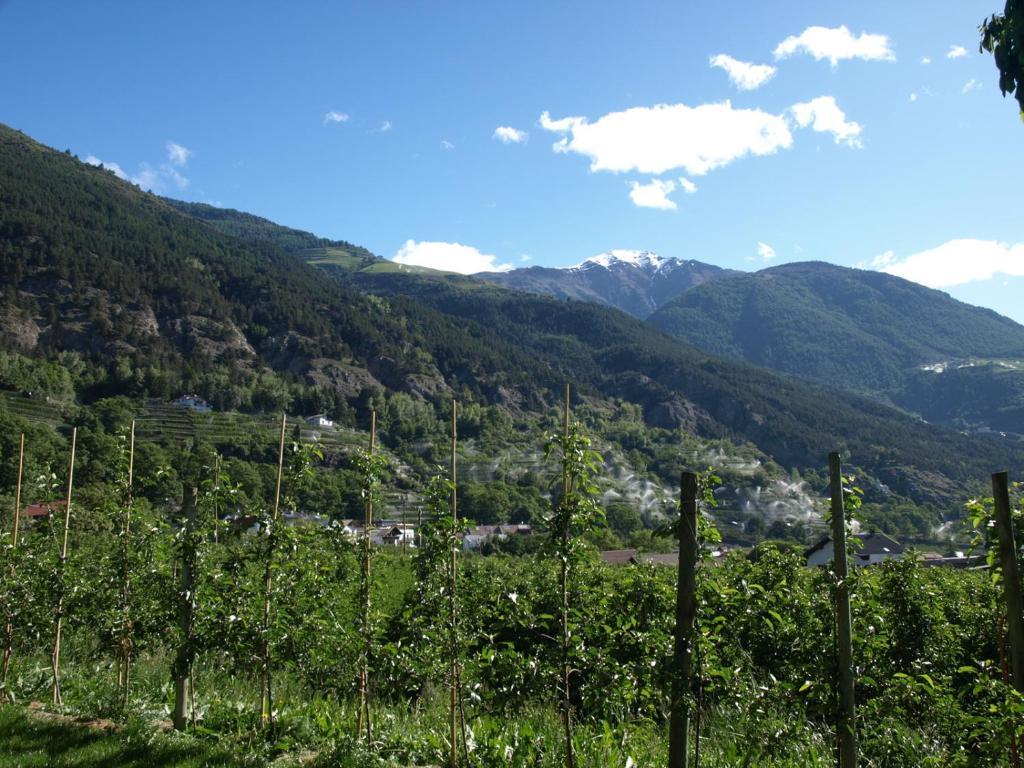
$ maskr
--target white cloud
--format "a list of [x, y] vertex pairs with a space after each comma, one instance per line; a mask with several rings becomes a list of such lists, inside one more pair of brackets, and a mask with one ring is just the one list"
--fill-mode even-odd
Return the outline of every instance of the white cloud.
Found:
[[966, 82], [960, 91], [964, 94], [966, 94], [973, 90], [977, 89], [981, 87], [981, 83], [973, 78]]
[[926, 56], [921, 58], [920, 63], [923, 65], [927, 65], [933, 62], [931, 58]]
[[771, 79], [776, 74], [777, 69], [770, 65], [755, 64], [741, 61], [725, 54], [719, 54], [710, 58], [710, 66], [724, 69], [730, 80], [738, 89], [747, 91], [756, 89]]
[[680, 177], [679, 182], [680, 187], [686, 194], [692, 194], [696, 192], [697, 188], [695, 184], [691, 181], [684, 177]]
[[[89, 164], [103, 167], [111, 171], [119, 178], [136, 185], [142, 189], [159, 194], [166, 193], [170, 187], [180, 191], [186, 189], [191, 182], [172, 165], [176, 156], [171, 146], [185, 151], [177, 156], [187, 158], [191, 153], [183, 147], [169, 142], [168, 147], [169, 162], [164, 162], [155, 168], [148, 163], [144, 162], [139, 165], [139, 170], [133, 175], [127, 174], [117, 162], [104, 161], [92, 154], [86, 155], [83, 161]], [[184, 161], [176, 164], [182, 165]]]
[[660, 174], [679, 167], [691, 175], [701, 175], [748, 155], [769, 155], [792, 145], [792, 137], [785, 118], [756, 109], [734, 109], [729, 101], [692, 107], [682, 104], [661, 104], [650, 107], [638, 107], [607, 114], [591, 123], [584, 117], [569, 117], [553, 120], [547, 111], [541, 115], [540, 124], [545, 130], [565, 134], [552, 148], [559, 153], [579, 153], [591, 159], [591, 171], [629, 172]]
[[1013, 277], [1024, 277], [1024, 243], [1011, 244], [992, 240], [966, 239], [954, 239], [928, 250], [900, 259], [891, 251], [876, 257], [869, 263], [860, 265], [901, 277], [934, 288], [943, 288], [992, 279], [998, 275]]
[[447, 140], [441, 140], [440, 145], [442, 149], [447, 150], [451, 150], [455, 148], [455, 145], [451, 142]]
[[802, 128], [811, 127], [814, 131], [832, 133], [836, 143], [856, 148], [862, 147], [860, 136], [863, 127], [855, 122], [846, 120], [846, 114], [838, 107], [833, 96], [821, 96], [810, 101], [796, 104], [791, 107], [791, 112], [798, 126]]
[[497, 263], [497, 256], [482, 253], [474, 247], [451, 242], [425, 241], [418, 242], [410, 239], [405, 242], [394, 256], [393, 261], [400, 264], [421, 266], [439, 270], [468, 274], [483, 272], [502, 272], [512, 270], [513, 266], [509, 264]]
[[676, 182], [668, 180], [651, 179], [649, 183], [644, 184], [634, 181], [630, 183], [630, 198], [636, 206], [661, 210], [677, 210], [677, 204], [667, 197], [676, 189]]
[[323, 124], [334, 124], [348, 122], [351, 116], [346, 113], [338, 111], [327, 111], [323, 117]]
[[945, 54], [947, 59], [955, 59], [967, 56], [967, 49], [960, 45], [951, 45], [947, 53]]
[[909, 96], [909, 102], [913, 102], [917, 101], [918, 97], [917, 93], [915, 92], [911, 92]]
[[498, 126], [491, 137], [505, 144], [520, 143], [525, 143], [528, 139], [528, 133], [510, 126]]
[[147, 164], [143, 162], [138, 173], [129, 179], [133, 183], [137, 185], [144, 190], [152, 191], [156, 193], [160, 193], [164, 191], [164, 182], [159, 172]]
[[179, 166], [185, 166], [192, 153], [188, 148], [169, 140], [166, 144], [167, 156], [168, 160], [172, 165]]
[[766, 261], [776, 258], [776, 251], [769, 245], [762, 242], [757, 242], [757, 253], [760, 258]]
[[189, 185], [189, 180], [182, 175], [174, 168], [166, 165], [161, 165], [161, 171], [178, 190], [185, 190]]
[[531, 255], [527, 254], [523, 254], [519, 257], [521, 262], [526, 262], [531, 261], [533, 257]]
[[85, 157], [83, 161], [88, 164], [96, 166], [101, 166], [113, 172], [115, 176], [123, 180], [128, 180], [128, 176], [117, 162], [102, 161], [94, 155], [90, 154]]
[[388, 132], [392, 130], [392, 123], [388, 120], [384, 120], [379, 124], [378, 129], [381, 132]]
[[829, 28], [818, 26], [807, 27], [800, 35], [788, 37], [777, 46], [773, 52], [776, 59], [784, 59], [799, 53], [806, 53], [818, 60], [828, 59], [833, 67], [837, 66], [839, 61], [849, 59], [876, 60], [895, 60], [888, 35], [863, 33], [855, 37], [845, 25], [836, 28]]

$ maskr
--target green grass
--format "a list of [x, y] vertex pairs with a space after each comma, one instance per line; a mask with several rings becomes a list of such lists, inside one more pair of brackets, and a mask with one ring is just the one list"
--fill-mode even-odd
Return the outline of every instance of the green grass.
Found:
[[334, 267], [347, 271], [357, 271], [369, 274], [393, 274], [397, 273], [412, 274], [427, 276], [438, 276], [451, 275], [455, 273], [413, 265], [399, 264], [386, 259], [380, 259], [370, 260], [340, 248], [309, 249], [301, 254], [307, 263], [316, 267]]
[[0, 768], [108, 768], [115, 766], [122, 768], [201, 768], [208, 766], [242, 766], [248, 764], [223, 748], [188, 735], [158, 732], [139, 726], [129, 726], [114, 731], [76, 722], [46, 718], [30, 713], [19, 705], [0, 706]]

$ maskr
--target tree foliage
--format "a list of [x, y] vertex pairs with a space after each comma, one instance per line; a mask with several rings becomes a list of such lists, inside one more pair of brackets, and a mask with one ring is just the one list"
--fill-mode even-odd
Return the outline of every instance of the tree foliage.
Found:
[[1000, 73], [999, 86], [1003, 95], [1014, 94], [1018, 102], [1022, 119], [1024, 119], [1024, 2], [1020, 0], [1007, 0], [1003, 15], [994, 14], [983, 22], [980, 28], [981, 37], [980, 50], [990, 52]]

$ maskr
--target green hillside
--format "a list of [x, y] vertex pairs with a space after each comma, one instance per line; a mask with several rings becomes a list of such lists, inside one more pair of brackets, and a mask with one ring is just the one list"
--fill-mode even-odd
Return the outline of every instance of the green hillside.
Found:
[[[221, 410], [331, 412], [346, 425], [364, 424], [370, 406], [391, 412], [386, 437], [396, 447], [441, 435], [445, 403], [453, 396], [491, 410], [479, 414], [479, 428], [505, 420], [530, 432], [550, 416], [564, 380], [573, 382], [580, 398], [601, 413], [615, 413], [618, 402], [638, 404], [643, 420], [639, 434], [608, 425], [608, 434], [634, 461], [671, 483], [684, 458], [659, 459], [686, 435], [754, 444], [784, 467], [818, 470], [828, 450], [845, 448], [854, 464], [871, 473], [882, 496], [889, 491], [953, 509], [968, 486], [999, 466], [1024, 467], [1024, 453], [1015, 442], [994, 438], [971, 438], [930, 426], [877, 403], [717, 357], [653, 331], [650, 326], [608, 307], [512, 292], [461, 276], [422, 276], [392, 269], [350, 268], [355, 259], [377, 266], [362, 250], [337, 242], [313, 244], [314, 236], [239, 213], [170, 203], [8, 129], [0, 129], [0, 268], [8, 276], [0, 309], [1, 351], [9, 353], [0, 384], [19, 390], [33, 389], [38, 379], [84, 403], [109, 395], [162, 399], [195, 390]], [[306, 262], [311, 248], [319, 252], [334, 281]]]
[[[937, 365], [943, 370], [978, 358], [1013, 361], [1024, 357], [1024, 327], [993, 312], [954, 300], [946, 294], [887, 274], [812, 262], [788, 264], [747, 275], [701, 285], [669, 302], [648, 319], [652, 326], [710, 352], [866, 394], [900, 405], [930, 420], [961, 424], [971, 422], [994, 427], [1006, 418], [1005, 402], [998, 408], [960, 386], [944, 372], [925, 375], [923, 367]], [[1024, 429], [1024, 413], [1014, 407], [1007, 430]], [[1005, 383], [992, 385], [995, 392], [1005, 388]], [[982, 376], [976, 370], [972, 380], [980, 383]]]

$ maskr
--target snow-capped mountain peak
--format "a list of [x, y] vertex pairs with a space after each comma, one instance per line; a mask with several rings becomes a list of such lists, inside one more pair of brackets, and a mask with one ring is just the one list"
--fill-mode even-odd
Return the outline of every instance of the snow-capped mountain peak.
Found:
[[599, 254], [567, 269], [574, 270], [586, 270], [598, 267], [609, 269], [622, 266], [628, 266], [652, 272], [660, 269], [669, 262], [674, 262], [674, 259], [665, 259], [650, 251], [642, 250], [615, 249]]

